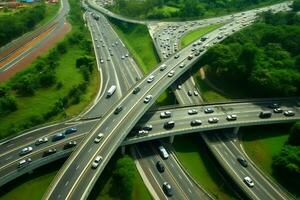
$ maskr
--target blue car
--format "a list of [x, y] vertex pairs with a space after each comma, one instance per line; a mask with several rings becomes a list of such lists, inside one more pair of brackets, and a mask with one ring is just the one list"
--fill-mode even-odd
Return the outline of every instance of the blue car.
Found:
[[68, 134], [70, 134], [78, 131], [77, 130], [76, 128], [69, 128], [68, 129], [67, 128], [65, 132], [66, 136]]

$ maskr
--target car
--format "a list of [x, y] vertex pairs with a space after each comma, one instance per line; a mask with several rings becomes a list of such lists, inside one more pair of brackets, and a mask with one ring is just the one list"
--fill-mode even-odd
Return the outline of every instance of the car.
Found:
[[181, 56], [178, 54], [173, 57], [176, 59], [180, 57]]
[[77, 129], [75, 128], [69, 128], [65, 130], [65, 135], [71, 134], [77, 132]]
[[125, 59], [125, 56], [123, 55], [122, 54], [121, 59]]
[[168, 196], [172, 196], [173, 194], [173, 190], [171, 186], [168, 182], [164, 182], [163, 185], [163, 189], [164, 193]]
[[64, 150], [65, 149], [71, 148], [77, 145], [77, 142], [75, 141], [71, 141], [67, 142], [64, 146]]
[[288, 117], [290, 116], [294, 116], [295, 114], [295, 112], [291, 110], [286, 110], [288, 111], [284, 111], [284, 115]]
[[233, 121], [237, 120], [237, 115], [235, 114], [229, 114], [231, 115], [227, 115], [226, 119], [229, 121]]
[[128, 52], [126, 55], [125, 53], [125, 57], [129, 57], [129, 56]]
[[175, 122], [173, 121], [169, 121], [164, 123], [164, 128], [167, 129], [171, 129], [175, 126]]
[[183, 68], [185, 65], [185, 63], [182, 63], [178, 66], [181, 68]]
[[119, 106], [115, 109], [114, 114], [118, 115], [116, 114], [119, 114], [123, 109], [123, 107], [121, 106]]
[[100, 59], [100, 63], [104, 63], [104, 60], [102, 59]]
[[283, 110], [280, 108], [274, 108], [273, 111], [275, 113], [283, 113]]
[[206, 49], [202, 48], [198, 50], [200, 51], [198, 52], [202, 52]]
[[99, 166], [100, 162], [104, 159], [99, 155], [97, 156], [96, 157], [92, 164], [92, 168], [95, 169]]
[[135, 87], [133, 91], [133, 94], [137, 94], [140, 90], [140, 87]]
[[244, 158], [240, 156], [238, 157], [237, 158], [238, 162], [244, 167], [247, 167], [248, 165], [248, 163], [245, 158]]
[[99, 133], [95, 138], [94, 141], [95, 143], [99, 143], [103, 137], [105, 135], [103, 133]]
[[250, 187], [254, 187], [254, 183], [250, 177], [247, 176], [244, 178], [244, 182]]
[[181, 90], [182, 88], [181, 84], [180, 86], [179, 84], [177, 87], [178, 90]]
[[40, 138], [36, 140], [35, 145], [37, 146], [42, 144], [48, 142], [48, 138], [46, 137], [42, 137], [44, 138]]
[[188, 96], [192, 96], [192, 94], [193, 94], [191, 90], [190, 90], [187, 92]]
[[199, 39], [202, 41], [203, 42], [209, 38], [207, 37], [203, 37]]
[[168, 73], [168, 77], [172, 77], [175, 73], [175, 72], [176, 71], [172, 70]]
[[208, 120], [209, 123], [216, 123], [220, 120], [216, 117], [210, 117]]
[[65, 137], [64, 133], [57, 133], [59, 134], [55, 134], [52, 138], [52, 142], [55, 142], [60, 140], [64, 138], [65, 138]]
[[26, 158], [28, 159], [24, 159], [19, 162], [18, 167], [19, 168], [24, 167], [28, 165], [32, 162], [31, 158]]
[[209, 114], [214, 112], [213, 108], [207, 107], [209, 108], [205, 108], [204, 111], [204, 113]]
[[139, 136], [147, 135], [149, 132], [146, 130], [139, 130], [137, 134]]
[[198, 51], [193, 55], [198, 56], [200, 55], [200, 52]]
[[160, 71], [164, 71], [167, 67], [167, 65], [166, 64], [162, 64], [160, 67]]
[[154, 79], [155, 76], [154, 75], [150, 75], [148, 79], [147, 80], [148, 83], [151, 83]]
[[191, 115], [197, 114], [199, 112], [195, 109], [190, 109], [189, 111], [188, 109], [188, 114]]
[[143, 130], [150, 131], [154, 128], [153, 127], [151, 124], [147, 124], [143, 127], [142, 128]]
[[195, 96], [198, 96], [199, 95], [198, 91], [195, 90], [194, 93]]
[[272, 109], [279, 108], [281, 106], [277, 103], [274, 103], [267, 106]]
[[169, 111], [165, 111], [160, 113], [160, 118], [163, 118], [161, 119], [166, 118], [170, 118], [171, 116], [171, 112]]
[[97, 48], [100, 48], [99, 44], [98, 46], [97, 44]]
[[198, 119], [194, 120], [191, 121], [191, 126], [198, 126], [202, 124], [202, 121]]
[[193, 55], [189, 55], [188, 57], [188, 61], [189, 60], [193, 59]]
[[149, 103], [149, 102], [152, 98], [154, 96], [150, 95], [147, 95], [144, 100], [145, 105], [146, 104]]
[[270, 118], [272, 115], [273, 114], [269, 111], [261, 111], [259, 115], [260, 118]]
[[19, 154], [21, 156], [25, 155], [31, 152], [32, 152], [33, 148], [30, 146], [28, 147], [26, 147], [21, 150]]
[[157, 161], [156, 166], [159, 172], [161, 173], [165, 171], [165, 168], [163, 163], [159, 161]]
[[46, 156], [47, 156], [51, 155], [57, 152], [56, 148], [51, 148], [47, 150], [43, 153], [44, 158]]

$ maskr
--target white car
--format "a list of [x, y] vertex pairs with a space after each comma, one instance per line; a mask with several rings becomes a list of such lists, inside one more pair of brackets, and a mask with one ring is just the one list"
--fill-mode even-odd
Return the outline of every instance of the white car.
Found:
[[216, 117], [212, 117], [208, 119], [208, 122], [211, 123], [216, 123], [220, 120]]
[[169, 111], [164, 111], [166, 112], [161, 112], [160, 114], [160, 118], [167, 118], [171, 117], [171, 112]]
[[105, 135], [103, 133], [99, 133], [94, 140], [95, 143], [99, 143], [103, 137]]
[[197, 114], [199, 112], [195, 109], [190, 109], [192, 110], [188, 110], [188, 114], [191, 115]]
[[144, 130], [139, 130], [137, 135], [140, 136], [147, 135], [149, 132], [150, 131]]
[[144, 103], [146, 103], [146, 104], [152, 99], [152, 95], [147, 95], [145, 99], [144, 98]]
[[150, 75], [148, 79], [147, 80], [148, 83], [151, 83], [154, 79], [155, 76], [154, 75]]
[[229, 121], [233, 121], [237, 120], [237, 115], [235, 114], [230, 114], [232, 115], [227, 115], [227, 118], [225, 118]]
[[175, 72], [176, 71], [172, 70], [168, 73], [168, 77], [172, 77], [175, 73]]
[[98, 155], [95, 159], [92, 164], [92, 168], [95, 169], [98, 167], [103, 158], [102, 157]]
[[244, 182], [250, 187], [254, 187], [254, 183], [251, 178], [247, 176], [247, 177], [244, 178]]
[[28, 159], [24, 159], [19, 162], [18, 167], [19, 168], [26, 166], [31, 163], [32, 159], [31, 161], [31, 158], [26, 158]]
[[183, 68], [185, 65], [185, 63], [182, 63], [178, 66], [181, 68]]
[[35, 145], [37, 146], [44, 143], [48, 142], [48, 138], [46, 137], [42, 137], [44, 138], [38, 138], [40, 139], [36, 140]]
[[29, 147], [26, 147], [21, 150], [19, 154], [19, 155], [23, 156], [21, 155], [25, 155], [31, 152], [33, 149], [30, 145]]
[[125, 58], [124, 54], [122, 57], [121, 55], [121, 59], [125, 59]]

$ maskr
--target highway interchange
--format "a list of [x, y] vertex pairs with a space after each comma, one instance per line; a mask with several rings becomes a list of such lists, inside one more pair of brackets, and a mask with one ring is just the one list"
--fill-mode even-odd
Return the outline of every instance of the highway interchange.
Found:
[[[180, 57], [176, 59], [175, 58], [171, 58], [166, 61], [168, 68], [163, 72], [157, 70], [152, 73], [156, 75], [153, 83], [146, 83], [146, 78], [142, 79], [137, 83], [142, 88], [138, 95], [131, 95], [133, 86], [136, 82], [138, 78], [139, 80], [142, 76], [132, 58], [125, 59], [125, 62], [122, 62], [122, 55], [126, 55], [128, 52], [112, 29], [108, 31], [110, 34], [103, 33], [103, 30], [106, 31], [111, 28], [104, 17], [100, 15], [100, 21], [93, 20], [88, 13], [85, 18], [90, 18], [91, 25], [90, 26], [93, 37], [94, 45], [97, 57], [98, 64], [104, 63], [102, 67], [98, 69], [101, 71], [102, 78], [106, 78], [109, 80], [102, 81], [107, 84], [101, 86], [101, 91], [106, 91], [112, 83], [118, 84], [118, 89], [115, 95], [108, 101], [105, 96], [105, 92], [99, 93], [99, 94], [91, 108], [80, 115], [80, 118], [85, 119], [95, 119], [90, 121], [76, 121], [78, 122], [71, 121], [64, 124], [58, 124], [48, 129], [57, 132], [57, 126], [64, 130], [66, 125], [72, 127], [77, 124], [90, 124], [89, 126], [84, 125], [82, 131], [79, 127], [77, 132], [85, 133], [93, 127], [99, 117], [101, 119], [99, 128], [97, 127], [93, 129], [94, 136], [89, 135], [84, 146], [79, 147], [90, 153], [96, 155], [99, 151], [93, 142], [94, 137], [100, 132], [107, 132], [114, 129], [115, 127], [110, 127], [110, 123], [104, 121], [118, 121], [122, 118], [127, 121], [125, 113], [124, 116], [120, 115], [127, 111], [125, 110], [133, 109], [126, 106], [123, 106], [123, 110], [119, 115], [115, 116], [113, 112], [117, 105], [120, 105], [120, 101], [123, 102], [122, 105], [130, 105], [135, 104], [140, 107], [133, 108], [140, 113], [138, 116], [134, 116], [134, 121], [130, 123], [129, 127], [124, 123], [122, 130], [126, 130], [123, 134], [121, 138], [114, 138], [117, 140], [113, 150], [107, 147], [115, 143], [115, 141], [111, 141], [111, 144], [107, 138], [105, 146], [100, 148], [102, 156], [106, 153], [110, 153], [108, 156], [103, 156], [104, 160], [100, 167], [102, 167], [97, 169], [98, 173], [94, 176], [94, 171], [90, 170], [90, 165], [85, 165], [86, 177], [79, 177], [81, 184], [89, 185], [90, 183], [94, 183], [97, 177], [103, 169], [105, 163], [107, 163], [113, 152], [126, 136], [126, 132], [128, 133], [143, 114], [151, 107], [150, 104], [155, 102], [153, 100], [158, 97], [160, 93], [182, 74], [185, 72], [188, 67], [195, 63], [195, 57], [190, 61], [185, 58], [190, 54], [192, 45], [184, 49], [180, 53]], [[85, 189], [85, 187], [80, 188], [72, 187], [74, 182], [76, 187], [76, 181], [74, 178], [68, 179], [71, 175], [64, 174], [67, 180], [61, 182], [62, 186], [67, 192], [64, 194], [62, 190], [55, 194], [55, 187], [52, 194], [54, 194], [53, 199], [63, 198], [64, 199], [67, 197], [72, 199], [77, 195], [81, 196], [83, 194], [87, 196], [91, 186], [86, 191], [82, 191], [79, 189]], [[203, 45], [210, 45], [217, 39], [213, 39], [221, 32], [217, 30], [207, 35], [210, 38]], [[69, 137], [59, 144], [61, 148], [68, 141], [75, 140], [80, 142], [79, 134], [76, 134]], [[153, 95], [153, 99], [146, 106], [143, 102], [144, 97], [149, 93], [142, 90], [148, 90]], [[105, 48], [118, 41], [118, 48], [113, 48], [113, 56], [110, 56], [110, 52], [107, 48]], [[170, 70], [171, 66], [176, 68], [174, 77], [170, 78], [166, 76]], [[82, 170], [82, 166], [76, 165], [74, 168], [67, 171], [71, 173]], [[85, 160], [88, 164], [95, 158], [92, 156], [88, 159], [83, 155], [82, 157], [78, 157], [78, 159]], [[179, 117], [179, 121], [186, 114], [186, 108], [180, 111], [185, 114], [173, 114]], [[42, 147], [40, 152], [35, 150], [33, 154], [37, 159], [41, 157]], [[7, 154], [4, 160], [8, 161], [16, 156], [15, 153], [11, 155]], [[0, 145], [1, 148], [13, 147], [9, 141], [7, 143]], [[231, 31], [233, 27], [237, 30], [242, 27], [228, 25], [226, 29]], [[178, 65], [184, 61], [186, 65], [182, 70]], [[297, 113], [295, 120], [299, 118], [299, 110], [296, 106], [295, 110]], [[101, 23], [102, 28], [105, 23], [108, 26], [100, 30], [98, 28]], [[256, 118], [260, 109], [256, 108], [254, 113]], [[249, 13], [249, 20], [251, 21], [254, 16]], [[120, 100], [125, 93], [127, 99], [123, 100]], [[102, 48], [100, 40], [105, 43], [104, 48]], [[138, 152], [146, 153], [142, 147]], [[37, 131], [41, 134], [40, 136], [44, 135], [44, 131]], [[119, 68], [114, 66], [114, 63], [119, 66], [123, 66]], [[136, 114], [132, 111], [126, 115], [134, 113], [130, 116]], [[24, 141], [18, 140], [21, 145]], [[13, 145], [19, 147], [17, 142]], [[151, 159], [144, 161], [147, 162], [151, 162]], [[164, 83], [163, 87], [158, 83]], [[121, 131], [115, 131], [117, 135]], [[130, 88], [132, 89], [128, 92], [125, 92]], [[34, 141], [30, 135], [29, 139]], [[63, 177], [58, 179], [64, 180], [64, 175]], [[186, 125], [186, 121], [181, 123]], [[1, 166], [5, 164], [5, 162], [0, 164]], [[109, 72], [109, 70], [114, 70], [113, 72]], [[105, 103], [105, 106], [99, 106]], [[248, 17], [248, 13], [244, 15]], [[187, 126], [183, 124], [183, 128]], [[156, 160], [159, 158], [155, 158], [152, 160]], [[63, 196], [65, 194], [71, 196]], [[246, 108], [246, 113], [249, 112]], [[14, 164], [13, 167], [15, 168], [16, 164]], [[17, 150], [13, 153], [19, 152]], [[110, 61], [106, 60], [110, 58]], [[107, 76], [108, 72], [110, 76]], [[3, 160], [1, 157], [1, 163]], [[74, 189], [74, 191], [68, 188]], [[155, 128], [153, 128], [154, 133]], [[131, 65], [131, 67], [127, 66]], [[132, 98], [128, 98], [134, 96]], [[244, 108], [242, 107], [238, 109]], [[247, 118], [248, 114], [246, 114]], [[161, 122], [160, 125], [162, 127]], [[153, 151], [155, 151], [154, 147]], [[94, 181], [90, 182], [90, 180]]]

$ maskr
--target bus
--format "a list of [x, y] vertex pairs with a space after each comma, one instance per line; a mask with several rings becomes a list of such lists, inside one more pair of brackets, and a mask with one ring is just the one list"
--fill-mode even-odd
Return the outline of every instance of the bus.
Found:
[[111, 97], [114, 93], [116, 89], [116, 85], [112, 85], [107, 92], [107, 98]]
[[165, 148], [161, 145], [161, 146], [158, 147], [159, 152], [161, 156], [163, 159], [167, 159], [169, 156], [169, 155]]

